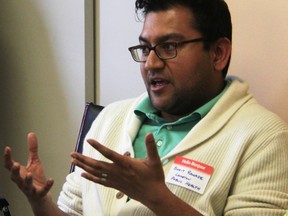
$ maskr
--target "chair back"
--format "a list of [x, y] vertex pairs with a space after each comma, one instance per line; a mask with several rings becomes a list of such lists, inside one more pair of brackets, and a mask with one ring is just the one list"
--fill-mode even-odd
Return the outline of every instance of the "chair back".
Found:
[[[82, 153], [83, 149], [83, 145], [84, 139], [91, 126], [93, 122], [97, 116], [101, 111], [104, 107], [100, 105], [97, 105], [93, 103], [87, 103], [85, 106], [85, 107], [81, 123], [80, 127], [76, 144], [75, 149], [76, 152]], [[74, 171], [75, 169], [75, 165], [73, 164], [71, 164], [70, 171], [70, 173]]]

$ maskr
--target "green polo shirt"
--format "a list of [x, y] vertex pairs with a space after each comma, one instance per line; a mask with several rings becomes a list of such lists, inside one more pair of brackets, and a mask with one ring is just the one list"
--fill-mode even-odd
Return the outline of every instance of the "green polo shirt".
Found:
[[145, 119], [144, 120], [133, 143], [133, 146], [135, 154], [135, 158], [144, 158], [147, 156], [146, 151], [145, 141], [145, 137], [147, 133], [152, 133], [154, 136], [160, 158], [168, 154], [187, 134], [212, 108], [225, 92], [229, 85], [229, 82], [220, 94], [199, 108], [189, 115], [181, 118], [174, 122], [170, 122], [162, 118], [157, 115], [157, 111], [152, 105], [148, 97], [141, 101], [134, 111], [135, 114]]

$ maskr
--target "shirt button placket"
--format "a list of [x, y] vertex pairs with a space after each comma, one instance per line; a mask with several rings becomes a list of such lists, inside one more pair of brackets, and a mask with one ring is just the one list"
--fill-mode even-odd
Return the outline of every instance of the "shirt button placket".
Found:
[[162, 140], [158, 140], [156, 144], [159, 148], [160, 147], [163, 145], [163, 141]]

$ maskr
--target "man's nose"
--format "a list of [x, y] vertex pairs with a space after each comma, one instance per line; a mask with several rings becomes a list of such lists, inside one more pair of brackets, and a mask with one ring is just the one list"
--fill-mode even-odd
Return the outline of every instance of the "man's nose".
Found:
[[156, 53], [155, 50], [151, 50], [149, 53], [149, 54], [145, 63], [145, 69], [147, 70], [156, 69], [154, 68], [159, 68], [163, 67], [165, 63], [164, 62], [164, 61], [159, 58]]

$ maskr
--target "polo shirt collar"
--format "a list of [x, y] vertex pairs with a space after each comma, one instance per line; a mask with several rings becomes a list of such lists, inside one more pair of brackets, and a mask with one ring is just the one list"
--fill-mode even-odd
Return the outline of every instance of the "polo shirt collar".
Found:
[[[137, 105], [134, 111], [134, 113], [138, 116], [143, 117], [147, 117], [152, 120], [162, 123], [167, 122], [162, 118], [157, 115], [158, 110], [157, 110], [153, 107], [149, 98], [149, 96], [147, 96]], [[205, 104], [200, 107], [190, 114], [177, 120], [176, 122], [181, 121], [181, 122], [197, 118], [202, 119], [208, 113], [221, 97], [228, 88], [230, 86], [231, 82], [228, 81], [225, 87], [221, 93], [215, 97]]]

